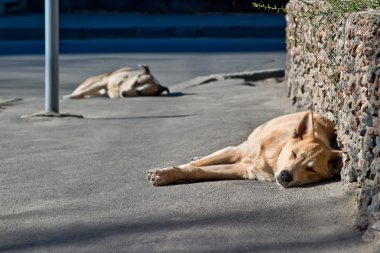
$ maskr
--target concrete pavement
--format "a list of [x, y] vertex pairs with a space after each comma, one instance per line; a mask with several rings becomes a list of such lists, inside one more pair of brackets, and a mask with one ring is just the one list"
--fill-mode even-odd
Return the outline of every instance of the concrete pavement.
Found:
[[345, 252], [377, 252], [374, 247], [361, 242], [359, 233], [354, 229], [356, 211], [353, 196], [346, 193], [340, 181], [302, 188], [280, 189], [276, 184], [245, 180], [181, 184], [165, 187], [152, 187], [144, 177], [147, 169], [183, 163], [195, 156], [204, 155], [226, 146], [240, 143], [258, 125], [274, 117], [295, 111], [285, 94], [284, 84], [271, 80], [247, 84], [237, 79], [210, 83], [186, 89], [184, 85], [174, 85], [191, 78], [212, 73], [243, 71], [252, 68], [275, 68], [283, 66], [285, 54], [251, 54], [203, 55], [87, 55], [63, 56], [61, 64], [61, 94], [71, 91], [83, 77], [120, 66], [148, 63], [158, 79], [170, 86], [173, 95], [157, 97], [143, 97], [113, 100], [101, 98], [61, 101], [61, 110], [84, 114], [84, 119], [53, 119], [49, 118], [21, 119], [20, 115], [29, 114], [43, 109], [43, 59], [35, 56], [0, 57], [0, 98], [5, 99], [20, 97], [25, 99], [4, 109], [0, 115], [0, 252]]

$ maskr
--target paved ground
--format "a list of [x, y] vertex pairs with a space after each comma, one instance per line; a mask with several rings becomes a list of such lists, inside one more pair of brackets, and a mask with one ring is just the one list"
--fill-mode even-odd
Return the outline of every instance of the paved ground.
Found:
[[20, 115], [29, 114], [43, 109], [43, 75], [42, 58], [37, 56], [0, 57], [0, 98], [24, 97], [23, 101], [4, 109], [0, 114], [0, 252], [345, 252], [377, 252], [374, 248], [360, 242], [360, 235], [354, 228], [356, 212], [352, 196], [346, 194], [340, 182], [336, 182], [301, 188], [281, 189], [275, 184], [252, 181], [227, 181], [173, 185], [168, 187], [152, 187], [145, 178], [145, 171], [152, 168], [180, 164], [195, 156], [207, 154], [217, 149], [242, 142], [254, 127], [274, 117], [295, 111], [284, 94], [284, 85], [273, 80], [246, 86], [241, 80], [216, 82], [188, 89], [175, 84], [199, 75], [283, 66], [285, 54], [248, 54], [204, 55], [79, 55], [63, 57], [61, 64], [62, 94], [69, 92], [86, 76], [122, 65], [135, 65], [142, 62], [150, 64], [158, 79], [172, 88], [173, 96], [143, 97], [120, 100], [98, 99], [60, 101], [62, 110], [84, 114], [85, 119], [21, 119]]

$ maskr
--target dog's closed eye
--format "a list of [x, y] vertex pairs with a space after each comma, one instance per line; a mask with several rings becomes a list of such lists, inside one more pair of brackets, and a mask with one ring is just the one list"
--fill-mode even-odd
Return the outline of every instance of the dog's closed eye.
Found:
[[311, 167], [309, 166], [305, 168], [305, 170], [312, 173], [316, 173], [314, 169]]
[[297, 157], [297, 155], [295, 151], [293, 149], [292, 152], [292, 157], [295, 158]]

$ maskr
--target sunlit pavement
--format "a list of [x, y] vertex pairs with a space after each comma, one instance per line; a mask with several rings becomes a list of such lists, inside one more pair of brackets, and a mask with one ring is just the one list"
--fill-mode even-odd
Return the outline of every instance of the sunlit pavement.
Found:
[[181, 164], [194, 157], [204, 155], [224, 147], [241, 143], [254, 128], [271, 118], [295, 111], [285, 94], [285, 85], [272, 80], [247, 84], [239, 79], [215, 82], [191, 88], [176, 84], [200, 75], [225, 72], [284, 67], [285, 53], [245, 53], [214, 54], [79, 54], [61, 56], [61, 95], [71, 92], [85, 77], [124, 66], [135, 66], [139, 63], [148, 63], [159, 81], [170, 86], [172, 94], [168, 96], [119, 99], [98, 98], [81, 100], [60, 100], [61, 111], [81, 114], [86, 118], [45, 118], [23, 119], [19, 117], [43, 110], [43, 56], [0, 56], [0, 99], [24, 98], [12, 106], [6, 107], [0, 112], [0, 252], [293, 252], [377, 252], [360, 241], [360, 235], [354, 228], [356, 211], [353, 196], [347, 196], [340, 182], [335, 182], [302, 188], [282, 189], [274, 183], [243, 180], [181, 184], [165, 187], [153, 187], [144, 177], [148, 169]]

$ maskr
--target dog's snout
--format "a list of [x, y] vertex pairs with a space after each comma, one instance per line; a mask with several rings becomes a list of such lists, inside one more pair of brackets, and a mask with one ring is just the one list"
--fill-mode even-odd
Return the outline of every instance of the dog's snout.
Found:
[[293, 180], [293, 176], [292, 175], [289, 171], [283, 170], [280, 173], [280, 178], [282, 182], [284, 182], [288, 183], [292, 181]]

